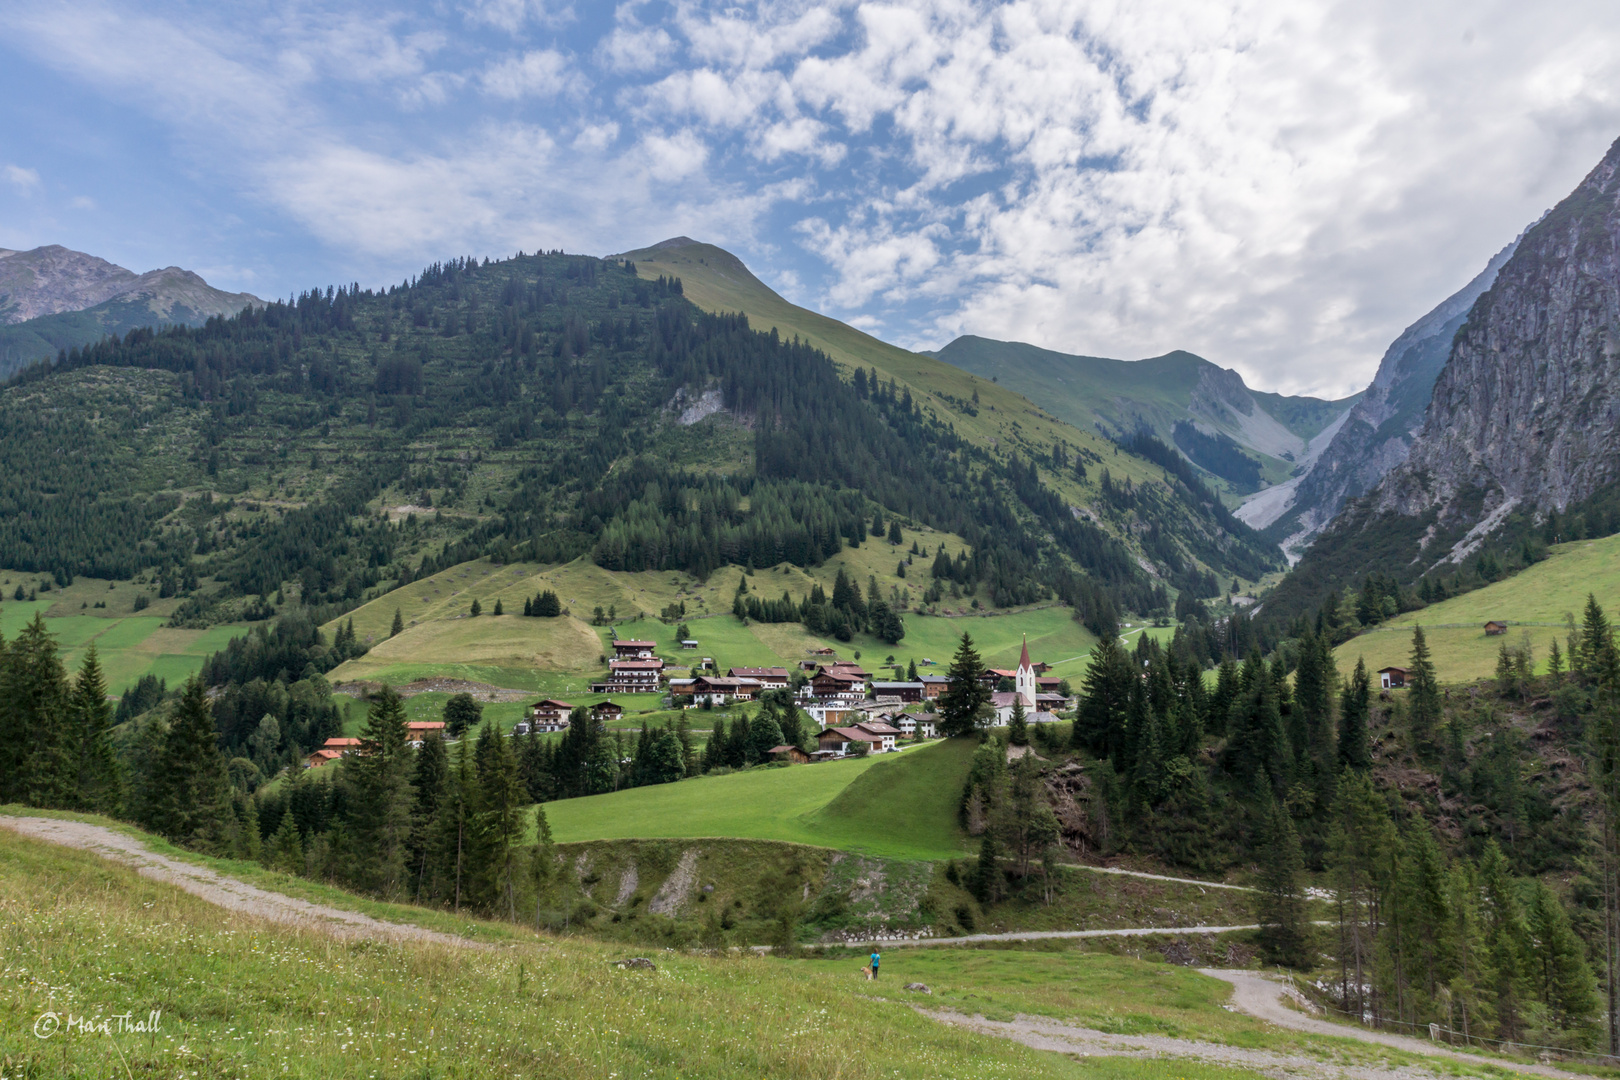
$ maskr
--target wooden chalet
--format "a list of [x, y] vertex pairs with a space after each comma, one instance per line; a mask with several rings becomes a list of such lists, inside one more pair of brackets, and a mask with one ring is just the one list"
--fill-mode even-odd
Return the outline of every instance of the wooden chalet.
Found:
[[597, 693], [657, 693], [663, 680], [664, 662], [658, 659], [645, 660], [613, 660], [609, 662], [609, 673], [605, 680], [591, 684], [591, 691]]
[[831, 727], [820, 732], [817, 737], [819, 751], [830, 751], [837, 754], [847, 754], [851, 745], [858, 742], [866, 743], [876, 752], [883, 744], [882, 737], [862, 730], [858, 727]]
[[934, 675], [923, 675], [919, 677], [923, 688], [923, 700], [936, 699], [948, 689], [949, 681], [948, 676]]
[[756, 680], [703, 675], [694, 679], [691, 691], [695, 702], [701, 704], [706, 701], [713, 705], [722, 705], [733, 702], [752, 701], [763, 688]]
[[1502, 621], [1492, 620], [1485, 623], [1483, 627], [1485, 636], [1498, 636], [1506, 634], [1508, 629], [1507, 623]]
[[553, 699], [547, 699], [534, 704], [530, 707], [528, 715], [531, 731], [559, 731], [567, 727], [573, 706], [569, 702]]
[[445, 733], [446, 724], [442, 721], [424, 721], [420, 722], [407, 722], [407, 743], [416, 749], [421, 747], [423, 739], [430, 735], [437, 735], [442, 738]]
[[736, 667], [728, 669], [726, 674], [728, 678], [749, 679], [760, 683], [764, 689], [785, 688], [789, 685], [789, 673], [785, 667]]
[[603, 722], [620, 719], [624, 712], [623, 708], [614, 702], [605, 700], [591, 706], [591, 714], [594, 720]]
[[1380, 684], [1381, 688], [1386, 690], [1405, 687], [1408, 673], [1408, 669], [1394, 666], [1379, 668]]
[[313, 752], [306, 757], [305, 768], [311, 768], [320, 767], [329, 761], [338, 759], [343, 756], [341, 751], [322, 748]]
[[769, 753], [774, 760], [787, 761], [797, 764], [809, 763], [810, 755], [797, 746], [783, 744], [772, 748]]
[[615, 659], [626, 660], [650, 660], [655, 658], [656, 643], [652, 641], [625, 639], [615, 639], [612, 643]]
[[892, 698], [904, 703], [915, 703], [923, 700], [924, 684], [920, 682], [898, 682], [887, 681], [871, 683], [871, 693], [878, 698]]
[[823, 669], [815, 674], [810, 681], [813, 694], [819, 698], [863, 698], [866, 691], [866, 683], [862, 678], [853, 673], [843, 670]]

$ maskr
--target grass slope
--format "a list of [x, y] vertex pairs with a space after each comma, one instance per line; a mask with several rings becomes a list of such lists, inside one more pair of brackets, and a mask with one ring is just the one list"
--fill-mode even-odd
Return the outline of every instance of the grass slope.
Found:
[[[246, 630], [246, 624], [223, 624], [200, 630], [165, 627], [168, 613], [180, 602], [174, 599], [157, 600], [155, 586], [80, 577], [71, 586], [38, 593], [39, 576], [1, 572], [0, 633], [11, 639], [38, 614], [43, 615], [48, 632], [56, 639], [63, 659], [70, 671], [76, 669], [92, 641], [96, 647], [111, 694], [119, 694], [147, 673], [166, 679], [172, 687], [200, 669], [207, 657]], [[35, 590], [37, 599], [20, 601], [9, 599], [19, 582]], [[146, 609], [137, 614], [133, 606], [137, 594], [153, 598]], [[90, 606], [98, 602], [107, 604], [104, 609]]]
[[[131, 1075], [461, 1078], [512, 1075], [559, 1077], [839, 1077], [1087, 1078], [1106, 1080], [1164, 1075], [1156, 1062], [1078, 1062], [940, 1025], [900, 1003], [872, 999], [848, 962], [834, 971], [795, 962], [657, 954], [657, 973], [615, 969], [624, 947], [548, 939], [508, 927], [496, 927], [506, 947], [485, 951], [333, 940], [314, 930], [296, 930], [229, 913], [95, 857], [0, 833], [0, 936], [11, 969], [28, 972], [0, 1002], [0, 1051], [10, 1075], [79, 1078]], [[36, 1019], [46, 1012], [84, 1018], [147, 1013], [162, 1010], [158, 1032], [105, 1036], [64, 1029], [48, 1040], [33, 1035]], [[1178, 1065], [1177, 1074], [1198, 1080], [1252, 1077], [1252, 1073]], [[422, 913], [400, 907], [389, 914], [405, 922]], [[490, 925], [461, 917], [461, 928]]]
[[[1501, 643], [1517, 648], [1528, 635], [1539, 671], [1544, 671], [1549, 645], [1557, 637], [1561, 649], [1567, 646], [1567, 619], [1579, 621], [1589, 593], [1612, 615], [1620, 608], [1620, 539], [1619, 535], [1596, 540], [1571, 542], [1550, 548], [1547, 559], [1509, 578], [1418, 611], [1406, 613], [1341, 645], [1335, 652], [1341, 673], [1350, 670], [1361, 656], [1372, 670], [1385, 666], [1407, 666], [1410, 656], [1412, 627], [1422, 624], [1442, 682], [1463, 682], [1493, 676]], [[1482, 627], [1486, 620], [1504, 620], [1511, 627], [1506, 637], [1486, 637]]]
[[[420, 678], [460, 678], [546, 694], [584, 696], [587, 683], [603, 674], [612, 631], [657, 642], [658, 653], [673, 665], [689, 665], [695, 654], [679, 648], [676, 624], [632, 616], [659, 611], [672, 602], [685, 602], [689, 613], [685, 620], [700, 646], [695, 655], [713, 657], [721, 666], [792, 666], [819, 648], [832, 647], [843, 657], [859, 656], [871, 670], [892, 655], [900, 665], [931, 659], [943, 669], [966, 631], [991, 666], [1013, 666], [1027, 635], [1033, 658], [1051, 663], [1058, 676], [1076, 676], [1095, 639], [1062, 607], [1007, 610], [946, 616], [906, 613], [907, 636], [896, 646], [863, 634], [846, 643], [808, 633], [802, 624], [743, 624], [729, 613], [740, 580], [761, 596], [803, 598], [815, 583], [829, 591], [840, 566], [863, 582], [875, 577], [883, 591], [902, 590], [928, 580], [923, 558], [907, 580], [893, 576], [900, 553], [884, 541], [871, 541], [808, 570], [784, 565], [747, 575], [739, 567], [724, 567], [703, 581], [676, 572], [615, 573], [581, 559], [561, 566], [499, 565], [483, 560], [461, 564], [386, 594], [325, 627], [329, 638], [341, 621], [353, 618], [357, 635], [372, 651], [335, 669], [331, 680], [365, 679], [401, 683]], [[552, 620], [521, 617], [523, 600], [545, 589], [556, 590], [573, 615]], [[944, 543], [949, 554], [962, 549], [959, 538], [917, 529], [924, 547]], [[612, 626], [592, 626], [585, 620], [597, 605], [620, 613]], [[388, 637], [395, 610], [408, 625], [398, 636]], [[486, 613], [474, 619], [467, 614], [476, 597]], [[498, 598], [506, 615], [490, 615]]]
[[728, 837], [789, 841], [893, 858], [946, 860], [963, 854], [963, 836], [955, 827], [956, 803], [976, 741], [948, 740], [901, 753], [782, 768], [765, 768], [550, 803], [545, 810], [558, 842], [610, 839]]

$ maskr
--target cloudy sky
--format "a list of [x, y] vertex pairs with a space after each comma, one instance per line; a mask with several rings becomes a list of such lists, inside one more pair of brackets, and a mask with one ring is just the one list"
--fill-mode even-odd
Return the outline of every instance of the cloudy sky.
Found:
[[140, 270], [177, 263], [218, 285], [273, 296], [331, 281], [396, 282], [435, 258], [557, 248], [607, 255], [682, 233], [730, 247], [781, 293], [909, 347], [938, 347], [962, 332], [1016, 339], [1070, 352], [1137, 358], [1183, 347], [1238, 370], [1260, 388], [1339, 395], [1361, 388], [1394, 335], [1456, 288], [1589, 171], [1620, 132], [1620, 7], [1611, 0], [1503, 3], [1486, 0], [1099, 0], [689, 3], [526, 0], [240, 4], [221, 0], [8, 0], [0, 6], [0, 247], [62, 243]]

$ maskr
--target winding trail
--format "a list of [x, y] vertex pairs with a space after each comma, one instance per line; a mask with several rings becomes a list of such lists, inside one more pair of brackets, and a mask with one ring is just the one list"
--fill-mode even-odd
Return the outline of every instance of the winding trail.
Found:
[[150, 851], [141, 841], [104, 826], [59, 819], [0, 815], [0, 826], [26, 837], [86, 851], [135, 869], [143, 877], [170, 884], [219, 907], [289, 925], [312, 929], [343, 939], [426, 942], [473, 948], [488, 948], [483, 943], [411, 925], [380, 920], [364, 914], [310, 902], [267, 890], [217, 873], [212, 870]]
[[[140, 840], [104, 826], [52, 818], [0, 815], [0, 826], [25, 837], [85, 851], [132, 868], [148, 879], [170, 884], [221, 908], [346, 939], [425, 942], [471, 948], [490, 947], [458, 936], [394, 922], [277, 893], [150, 850]], [[939, 1021], [1055, 1052], [1160, 1058], [1189, 1058], [1253, 1069], [1273, 1076], [1327, 1080], [1433, 1080], [1433, 1069], [1326, 1060], [1295, 1053], [1250, 1049], [1165, 1036], [1117, 1035], [1041, 1018], [1020, 1016], [1007, 1023], [945, 1010], [918, 1010]], [[1280, 1027], [1314, 1035], [1350, 1039], [1387, 1048], [1510, 1071], [1573, 1080], [1587, 1080], [1587, 1076], [1548, 1066], [1469, 1054], [1413, 1038], [1316, 1020], [1283, 1007], [1281, 984], [1248, 970], [1202, 969], [1202, 973], [1233, 985], [1232, 1008]], [[1254, 927], [1163, 927], [1068, 931], [1037, 931], [930, 939], [886, 939], [849, 945], [918, 946], [1091, 937], [1212, 934]]]

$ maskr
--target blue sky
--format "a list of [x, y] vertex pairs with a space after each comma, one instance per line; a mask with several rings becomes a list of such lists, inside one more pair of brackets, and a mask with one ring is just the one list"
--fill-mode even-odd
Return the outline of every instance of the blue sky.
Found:
[[783, 294], [911, 347], [937, 347], [962, 332], [1027, 341], [1066, 351], [1135, 358], [1184, 347], [1241, 372], [1256, 387], [1338, 395], [1364, 386], [1385, 346], [1572, 187], [1620, 133], [1620, 5], [1577, 0], [1554, 5], [1402, 0], [1163, 0], [1007, 3], [592, 3], [528, 0], [263, 4], [10, 0], [0, 7], [0, 247], [63, 243], [140, 271], [170, 264], [196, 269], [217, 286], [274, 296], [329, 282], [396, 282], [436, 258], [556, 248], [607, 255], [682, 233], [729, 247]]

